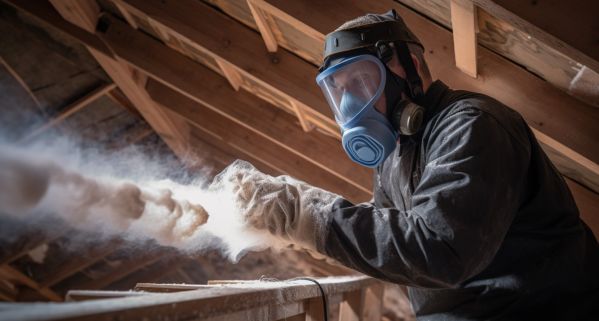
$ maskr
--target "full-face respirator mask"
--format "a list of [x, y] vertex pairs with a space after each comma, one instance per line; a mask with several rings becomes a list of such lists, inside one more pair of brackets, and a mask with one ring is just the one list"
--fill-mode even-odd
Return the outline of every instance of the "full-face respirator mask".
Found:
[[[409, 136], [419, 131], [424, 119], [424, 108], [417, 104], [423, 97], [422, 83], [412, 60], [407, 43], [421, 44], [393, 10], [384, 16], [389, 20], [334, 32], [326, 36], [325, 44], [325, 59], [316, 80], [323, 92], [333, 112], [342, 133], [342, 142], [344, 150], [353, 161], [367, 167], [375, 167], [383, 163], [395, 148], [400, 135]], [[405, 79], [392, 72], [386, 64], [392, 59], [395, 53], [406, 73]], [[384, 96], [387, 113], [383, 114], [375, 109], [375, 104]]]

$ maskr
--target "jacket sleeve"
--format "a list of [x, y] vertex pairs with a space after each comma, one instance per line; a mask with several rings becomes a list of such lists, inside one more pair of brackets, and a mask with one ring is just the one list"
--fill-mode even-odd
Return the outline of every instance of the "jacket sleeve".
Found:
[[394, 208], [378, 208], [369, 203], [355, 205], [344, 199], [337, 200], [328, 219], [324, 252], [342, 263], [366, 274], [382, 279], [411, 286], [447, 288], [455, 286], [482, 271], [491, 261], [498, 249], [519, 207], [522, 187], [530, 153], [528, 148], [510, 135], [493, 116], [473, 108], [467, 108], [444, 118], [434, 129], [425, 144], [425, 167], [420, 181], [413, 193], [411, 210], [401, 211]]

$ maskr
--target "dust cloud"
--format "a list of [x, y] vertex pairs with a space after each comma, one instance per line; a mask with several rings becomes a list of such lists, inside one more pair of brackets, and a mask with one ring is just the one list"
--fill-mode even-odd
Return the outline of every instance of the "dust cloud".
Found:
[[20, 147], [0, 145], [0, 215], [34, 225], [39, 224], [47, 217], [58, 218], [72, 228], [91, 233], [88, 235], [119, 236], [131, 242], [153, 240], [160, 245], [169, 246], [186, 253], [194, 253], [210, 250], [218, 250], [233, 261], [239, 260], [247, 251], [264, 249], [276, 243], [268, 234], [249, 228], [243, 220], [228, 189], [212, 190], [206, 188], [209, 182], [202, 172], [182, 183], [164, 178], [160, 164], [134, 152], [123, 152], [119, 157], [102, 155], [98, 152], [81, 150], [72, 144], [58, 141], [58, 143]]

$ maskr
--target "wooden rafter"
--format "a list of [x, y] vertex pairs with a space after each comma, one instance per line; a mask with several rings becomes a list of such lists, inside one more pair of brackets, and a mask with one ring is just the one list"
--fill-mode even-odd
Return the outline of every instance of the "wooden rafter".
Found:
[[[571, 83], [583, 66], [587, 66], [593, 73], [599, 72], [599, 61], [589, 57], [536, 27], [497, 4], [507, 2], [502, 0], [498, 1], [490, 0], [469, 0], [478, 6], [477, 14], [478, 42], [482, 45], [521, 65], [563, 91], [578, 97], [590, 94], [569, 91]], [[446, 0], [396, 0], [424, 14], [439, 23], [447, 27], [451, 28], [450, 2]], [[531, 5], [527, 2], [523, 3], [520, 7]], [[564, 6], [569, 6], [570, 2], [563, 2]], [[551, 2], [555, 4], [562, 5], [560, 2]], [[518, 1], [509, 1], [513, 5]]]
[[[321, 94], [316, 86], [306, 86], [306, 80], [313, 81], [317, 71], [308, 63], [285, 51], [279, 51], [275, 54], [264, 55], [264, 47], [262, 38], [253, 32], [242, 27], [226, 16], [198, 1], [185, 0], [163, 4], [159, 1], [122, 1], [129, 13], [139, 19], [143, 19], [153, 26], [159, 26], [159, 30], [145, 30], [154, 34], [171, 46], [182, 44], [189, 48], [193, 48], [203, 55], [203, 61], [214, 70], [220, 70], [217, 61], [222, 60], [235, 67], [242, 79], [242, 87], [268, 101], [294, 114], [299, 115], [296, 111], [299, 107], [307, 125], [312, 124], [321, 128], [333, 136], [340, 137], [339, 131]], [[197, 14], [202, 15], [203, 19], [196, 19]], [[161, 38], [166, 33], [169, 39]], [[312, 126], [306, 125], [305, 129], [309, 130]], [[290, 105], [291, 100], [296, 105]], [[174, 43], [171, 38], [177, 39]]]
[[453, 38], [456, 66], [461, 70], [470, 76], [476, 78], [477, 76], [477, 59], [476, 55], [477, 51], [476, 23], [476, 6], [469, 0], [451, 0], [451, 17], [453, 33]]
[[50, 270], [45, 266], [42, 276], [38, 273], [36, 276], [39, 281], [40, 288], [48, 288], [54, 286], [63, 280], [71, 276], [102, 259], [114, 251], [123, 241], [117, 240], [116, 241], [108, 242], [104, 244], [100, 244], [88, 250], [86, 254], [84, 255], [69, 259], [64, 257], [64, 261], [58, 266]]
[[0, 64], [3, 65], [6, 70], [21, 86], [27, 93], [33, 102], [39, 107], [41, 106], [39, 101], [35, 95], [33, 93], [29, 87], [25, 82], [11, 66], [4, 60], [2, 56], [0, 56]]
[[97, 0], [49, 0], [61, 15], [68, 21], [82, 28], [91, 33], [95, 32], [98, 16], [100, 12], [100, 8], [96, 1]]
[[118, 281], [135, 272], [160, 260], [167, 259], [164, 253], [152, 253], [150, 254], [134, 257], [121, 265], [110, 273], [100, 278], [96, 279], [80, 284], [79, 286], [84, 289], [101, 289], [106, 287], [113, 283]]
[[[272, 148], [281, 148], [295, 154], [292, 159], [303, 159], [302, 162], [310, 163], [334, 175], [330, 182], [344, 180], [353, 186], [347, 189], [349, 193], [357, 193], [353, 189], [359, 189], [366, 199], [370, 191], [371, 172], [365, 168], [358, 168], [347, 158], [336, 140], [317, 133], [304, 134], [285, 114], [278, 115], [277, 110], [261, 100], [244, 91], [237, 92], [230, 88], [224, 79], [210, 70], [190, 60], [183, 55], [136, 31], [117, 20], [111, 19], [109, 27], [103, 37], [119, 57], [143, 70], [153, 78], [174, 90], [200, 103], [234, 122], [236, 126], [242, 126], [264, 137]], [[189, 108], [179, 114], [194, 123], [189, 115], [197, 115], [200, 122], [208, 121], [208, 117], [198, 111], [202, 109]], [[165, 107], [182, 111], [181, 103], [168, 105], [168, 101], [181, 101], [175, 96], [161, 100], [167, 102]], [[143, 52], [154, 52], [154, 55], [139, 59]], [[316, 170], [312, 175], [306, 171], [305, 175], [322, 176]], [[294, 167], [294, 162], [287, 162], [290, 164], [282, 168]], [[273, 117], [277, 117], [277, 122], [272, 122]], [[158, 89], [148, 89], [150, 93]], [[157, 86], [147, 86], [153, 88]]]
[[277, 40], [274, 33], [273, 26], [268, 20], [268, 15], [263, 11], [259, 5], [259, 1], [253, 0], [248, 0], [247, 2], [253, 17], [265, 43], [266, 47], [269, 52], [276, 52], [278, 47]]
[[33, 139], [48, 130], [56, 126], [62, 122], [69, 117], [86, 107], [90, 104], [106, 94], [113, 90], [117, 86], [114, 84], [104, 84], [91, 91], [65, 108], [60, 114], [54, 117], [44, 124], [31, 132], [20, 141], [25, 142], [30, 141]]
[[[252, 158], [259, 160], [275, 170], [277, 174], [288, 174], [303, 179], [310, 183], [344, 195], [348, 199], [356, 201], [366, 201], [370, 196], [368, 191], [355, 188], [349, 188], [338, 178], [320, 170], [315, 166], [307, 162], [296, 154], [291, 153], [279, 144], [272, 141], [247, 129], [248, 128], [235, 123], [202, 104], [188, 98], [152, 80], [148, 88], [153, 98], [158, 102], [188, 118], [190, 123], [209, 134], [213, 135], [213, 139], [220, 139], [230, 147], [246, 155], [245, 159]], [[280, 129], [284, 118], [280, 115], [276, 127]], [[244, 110], [247, 108], [235, 108], [239, 110]], [[216, 98], [221, 95], [212, 95]], [[286, 131], [278, 131], [279, 134]]]
[[[475, 79], [467, 76], [445, 62], [454, 60], [451, 34], [447, 31], [399, 4], [390, 0], [375, 2], [354, 2], [332, 1], [314, 3], [306, 0], [292, 1], [267, 0], [269, 4], [286, 13], [287, 17], [273, 14], [273, 18], [282, 20], [289, 16], [324, 34], [332, 30], [345, 21], [367, 12], [382, 12], [394, 7], [427, 47], [427, 60], [434, 74], [454, 88], [465, 89], [487, 94], [503, 102], [520, 112], [534, 129], [552, 140], [540, 140], [558, 167], [578, 182], [588, 182], [589, 174], [595, 185], [586, 185], [596, 189], [598, 183], [595, 179], [599, 173], [595, 167], [579, 163], [580, 155], [596, 165], [599, 161], [599, 150], [595, 148], [596, 139], [599, 135], [599, 127], [594, 125], [599, 119], [599, 112], [555, 89], [551, 86], [517, 66], [483, 48], [478, 47], [479, 62], [483, 62], [482, 76]], [[310, 39], [302, 38], [302, 44], [293, 43], [294, 38], [287, 39], [290, 48], [307, 47], [322, 48], [321, 38], [311, 37]], [[240, 12], [229, 10], [229, 6], [222, 6], [222, 10], [235, 14]]]
[[[128, 65], [124, 62], [106, 55], [92, 46], [86, 46], [90, 52], [102, 67], [136, 107], [147, 121], [162, 138], [166, 143], [183, 162], [194, 162], [193, 157], [188, 153], [189, 149], [189, 130], [187, 125], [183, 120], [174, 118], [166, 112], [162, 110], [149, 99], [143, 87], [135, 76], [135, 71], [132, 72]], [[84, 2], [76, 1], [61, 1], [57, 0], [52, 2], [53, 6], [57, 9], [64, 19], [80, 27], [85, 29], [86, 27], [80, 18], [75, 18], [75, 16], [86, 15], [84, 21], [98, 21], [99, 10], [89, 10], [85, 8]], [[95, 25], [91, 31], [95, 32]]]
[[62, 297], [55, 292], [51, 289], [42, 287], [39, 283], [29, 277], [13, 267], [7, 264], [3, 264], [5, 265], [0, 266], [0, 275], [7, 279], [12, 280], [18, 283], [26, 286], [36, 291], [41, 295], [52, 301], [62, 301]]

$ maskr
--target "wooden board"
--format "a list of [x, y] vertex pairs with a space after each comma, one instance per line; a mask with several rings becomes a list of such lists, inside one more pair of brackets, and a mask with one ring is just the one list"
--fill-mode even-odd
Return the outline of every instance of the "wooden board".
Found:
[[[266, 102], [244, 91], [236, 91], [229, 86], [226, 80], [210, 70], [116, 20], [111, 20], [111, 26], [103, 37], [118, 56], [146, 72], [154, 78], [174, 90], [200, 103], [233, 122], [232, 126], [241, 126], [263, 137], [269, 145], [286, 150], [286, 154], [291, 153], [306, 166], [317, 166], [309, 175], [315, 176], [333, 174], [332, 182], [326, 186], [336, 186], [335, 191], [344, 191], [343, 195], [353, 195], [352, 200], [361, 195], [358, 200], [365, 201], [370, 197], [372, 171], [366, 168], [359, 167], [348, 159], [337, 140], [318, 133], [304, 133], [293, 117], [271, 106]], [[179, 109], [178, 113], [183, 117], [190, 119], [189, 115], [199, 114], [197, 109], [180, 110], [182, 105], [168, 105], [172, 109]], [[155, 52], [151, 56], [142, 54], [145, 52]]]
[[[316, 85], [306, 86], [306, 82], [314, 84], [316, 71], [310, 64], [285, 51], [279, 51], [273, 54], [268, 52], [260, 35], [236, 23], [232, 19], [197, 1], [189, 0], [170, 2], [130, 0], [125, 2], [130, 14], [139, 18], [149, 20], [165, 34], [206, 53], [216, 59], [221, 59], [237, 67], [239, 72], [245, 80], [244, 85], [249, 81], [255, 85], [246, 87], [250, 91], [259, 88], [253, 92], [267, 100], [275, 98], [270, 102], [295, 114], [295, 110], [289, 101], [294, 101], [301, 109], [306, 106], [319, 112], [315, 113], [305, 113], [308, 120], [319, 125], [333, 135], [339, 135], [330, 110]], [[201, 15], [204, 19], [197, 19], [197, 15]]]
[[367, 201], [372, 196], [364, 191], [348, 186], [339, 177], [334, 176], [286, 149], [262, 136], [244, 127], [234, 123], [229, 119], [207, 107], [178, 93], [171, 89], [154, 81], [150, 81], [147, 88], [152, 94], [152, 98], [157, 102], [187, 118], [191, 124], [202, 130], [205, 134], [239, 152], [246, 155], [245, 159], [257, 159], [275, 171], [269, 173], [273, 175], [287, 174], [312, 184], [340, 194], [352, 201]]
[[[112, 299], [52, 304], [21, 305], [17, 308], [0, 309], [0, 320], [72, 320], [76, 319], [95, 320], [104, 320], [117, 317], [123, 319], [169, 319], [192, 320], [214, 318], [209, 320], [246, 320], [249, 316], [250, 320], [277, 320], [304, 313], [304, 305], [302, 301], [313, 299], [320, 299], [320, 292], [314, 283], [307, 281], [285, 281], [281, 282], [258, 282], [251, 284], [223, 286], [216, 286], [210, 289], [204, 289], [162, 294], [153, 294]], [[361, 276], [353, 277], [335, 277], [318, 279], [328, 297], [332, 297], [343, 293], [362, 289], [378, 283], [375, 279]], [[318, 311], [314, 310], [312, 315], [317, 315]]]
[[[323, 33], [329, 32], [345, 21], [368, 12], [383, 12], [389, 8], [394, 7], [422, 41], [427, 49], [426, 57], [434, 76], [444, 81], [454, 88], [470, 90], [487, 94], [501, 101], [521, 113], [532, 127], [549, 139], [541, 142], [552, 149], [550, 153], [557, 153], [561, 156], [552, 158], [560, 167], [575, 179], [583, 183], [590, 178], [587, 175], [589, 167], [578, 162], [579, 157], [588, 159], [593, 165], [590, 170], [594, 177], [598, 174], [596, 165], [599, 160], [599, 149], [595, 148], [599, 134], [599, 126], [594, 126], [599, 120], [599, 111], [555, 89], [547, 83], [490, 51], [479, 47], [479, 69], [480, 75], [476, 80], [463, 74], [452, 64], [446, 63], [454, 59], [451, 33], [404, 7], [391, 1], [350, 3], [341, 1], [333, 1], [321, 2], [268, 0], [269, 3], [310, 27]], [[322, 47], [319, 39], [313, 37], [312, 41], [303, 45]], [[589, 187], [596, 188], [596, 182]]]
[[[487, 48], [519, 64], [564, 91], [569, 92], [570, 83], [584, 65], [588, 65], [594, 72], [599, 72], [599, 63], [596, 59], [592, 59], [552, 37], [543, 32], [515, 14], [496, 5], [491, 1], [482, 0], [474, 2], [484, 7], [478, 9], [478, 42]], [[427, 16], [446, 27], [451, 28], [450, 11], [450, 0], [397, 0], [400, 2]], [[496, 3], [517, 3], [520, 7], [552, 6], [545, 1], [541, 5], [539, 1], [526, 2], [506, 0], [500, 0]], [[569, 6], [570, 2], [552, 1], [553, 5]], [[570, 93], [577, 97], [585, 96], [578, 93]], [[554, 25], [554, 28], [562, 29], [562, 25]], [[568, 19], [569, 15], [562, 15], [563, 19]], [[589, 28], [578, 24], [578, 28]], [[568, 28], [563, 29], [569, 29], [572, 24], [567, 22]], [[571, 36], [572, 39], [579, 38]], [[576, 0], [574, 6], [577, 7]], [[596, 103], [595, 107], [599, 107]]]

